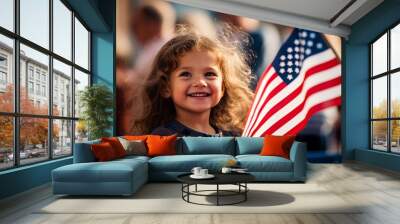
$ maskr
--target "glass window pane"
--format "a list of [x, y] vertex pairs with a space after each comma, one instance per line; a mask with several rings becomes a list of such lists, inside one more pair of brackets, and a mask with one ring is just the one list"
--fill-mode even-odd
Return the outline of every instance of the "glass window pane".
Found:
[[5, 112], [14, 112], [14, 84], [13, 61], [14, 57], [13, 52], [13, 40], [2, 35], [0, 35], [0, 111]]
[[71, 72], [72, 74], [71, 66], [65, 64], [55, 59], [53, 61], [53, 92], [52, 90], [53, 96], [53, 115], [67, 117], [72, 117], [72, 77]]
[[49, 159], [48, 146], [48, 119], [40, 118], [21, 117], [20, 120], [20, 164], [25, 164], [32, 163]]
[[20, 0], [20, 32], [22, 36], [31, 41], [43, 47], [48, 49], [49, 43], [49, 0], [34, 0], [36, 1], [28, 0]]
[[48, 106], [49, 102], [48, 91], [48, 64], [49, 58], [48, 56], [22, 44], [21, 43], [20, 64], [20, 80], [21, 84], [20, 93], [20, 108], [22, 113], [29, 114], [35, 114], [48, 115]]
[[400, 82], [400, 72], [398, 72], [396, 73], [391, 75], [391, 90], [390, 88], [391, 94], [391, 116], [394, 117], [399, 117], [400, 119], [400, 88], [399, 90]]
[[75, 69], [75, 117], [80, 117], [81, 112], [80, 103], [80, 92], [84, 90], [86, 86], [89, 86], [89, 75], [80, 71], [81, 70]]
[[75, 143], [83, 142], [88, 141], [88, 129], [85, 121], [83, 120], [77, 120], [79, 121], [75, 121]]
[[400, 24], [391, 30], [391, 42], [390, 49], [391, 65], [391, 69], [394, 69], [400, 67]]
[[11, 31], [14, 31], [14, 22], [13, 24], [14, 11], [13, 0], [1, 0], [0, 3], [0, 26], [7, 29]]
[[372, 47], [373, 49], [372, 54], [372, 59], [373, 75], [381, 74], [382, 73], [387, 71], [387, 34], [384, 34], [383, 36], [379, 38], [376, 42], [373, 43]]
[[391, 151], [393, 152], [400, 153], [400, 120], [394, 120], [392, 121], [391, 122], [391, 142], [392, 140], [391, 147]]
[[75, 63], [86, 69], [89, 69], [89, 33], [86, 29], [76, 17], [75, 20]]
[[13, 166], [14, 162], [13, 149], [13, 118], [10, 116], [0, 116], [0, 166], [0, 170], [8, 168]]
[[373, 113], [372, 118], [387, 118], [387, 77], [386, 76], [376, 79], [374, 79], [372, 85], [373, 90], [372, 95], [373, 109], [372, 107]]
[[59, 0], [53, 0], [53, 18], [54, 16], [53, 25], [53, 51], [58, 54], [70, 60], [71, 60], [71, 50], [72, 42], [71, 44], [72, 32], [72, 23], [71, 25], [72, 12]]
[[54, 158], [69, 155], [73, 154], [72, 153], [72, 121], [70, 120], [53, 120], [53, 155]]
[[373, 121], [372, 124], [372, 133], [373, 145], [373, 149], [384, 151], [387, 151], [387, 121]]

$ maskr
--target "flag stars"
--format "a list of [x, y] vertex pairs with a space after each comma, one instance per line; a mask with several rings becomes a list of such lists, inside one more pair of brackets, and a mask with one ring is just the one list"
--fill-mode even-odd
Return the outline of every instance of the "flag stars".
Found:
[[313, 42], [311, 41], [307, 41], [307, 45], [308, 47], [312, 47], [313, 46]]
[[299, 45], [300, 43], [298, 39], [295, 39], [294, 42], [295, 45]]
[[292, 75], [288, 75], [287, 78], [288, 80], [292, 80], [293, 78], [293, 76]]
[[323, 47], [322, 43], [317, 43], [316, 47], [319, 49], [321, 49]]
[[295, 56], [295, 59], [299, 59], [299, 54], [295, 54], [294, 58]]
[[299, 47], [295, 46], [297, 47], [294, 48], [295, 52], [299, 52]]
[[291, 67], [287, 69], [288, 74], [289, 73], [292, 73], [293, 71], [293, 69]]
[[280, 62], [280, 67], [284, 67], [285, 66], [285, 62], [281, 61], [283, 62]]
[[288, 54], [287, 57], [289, 60], [293, 59], [293, 58], [292, 54]]
[[307, 48], [305, 52], [306, 55], [310, 55], [311, 53], [311, 49], [309, 48]]
[[286, 70], [282, 68], [278, 71], [283, 74], [285, 71]]
[[293, 50], [290, 46], [287, 50], [288, 54], [289, 53], [293, 52]]
[[297, 73], [299, 73], [299, 68], [297, 66], [295, 69], [296, 74]]
[[280, 57], [280, 61], [281, 59], [282, 61], [286, 59], [285, 55], [283, 55]]
[[295, 65], [298, 66], [299, 66], [299, 61], [295, 61]]
[[301, 32], [300, 31], [299, 36], [305, 38], [307, 37], [307, 32], [305, 31]]
[[310, 38], [314, 39], [316, 36], [317, 35], [313, 32], [310, 33]]
[[294, 65], [293, 64], [293, 62], [292, 61], [288, 61], [287, 65], [290, 66]]

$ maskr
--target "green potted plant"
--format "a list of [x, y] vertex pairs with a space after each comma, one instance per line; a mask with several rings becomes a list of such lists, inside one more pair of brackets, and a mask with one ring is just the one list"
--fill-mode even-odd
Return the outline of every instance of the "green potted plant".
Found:
[[106, 131], [111, 127], [112, 123], [111, 119], [113, 114], [112, 107], [113, 109], [113, 97], [112, 93], [109, 88], [104, 85], [100, 84], [96, 84], [86, 87], [81, 93], [80, 91], [79, 106], [81, 107], [82, 111], [81, 117], [83, 121], [87, 128], [89, 140], [97, 139], [102, 137], [109, 136], [109, 132]]

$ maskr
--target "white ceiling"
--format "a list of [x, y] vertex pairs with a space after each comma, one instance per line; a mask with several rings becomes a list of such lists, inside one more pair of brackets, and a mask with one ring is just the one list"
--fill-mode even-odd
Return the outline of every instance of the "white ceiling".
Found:
[[370, 11], [384, 1], [382, 0], [168, 0], [172, 2], [185, 4], [191, 6], [242, 16], [248, 17], [278, 24], [313, 30], [320, 32], [338, 35], [343, 37], [347, 37], [351, 31], [349, 27]]
[[249, 1], [237, 0], [227, 0], [225, 1], [246, 4], [267, 9], [273, 9], [279, 11], [305, 16], [313, 18], [326, 20], [328, 21], [338, 12], [352, 0], [289, 0], [253, 0]]

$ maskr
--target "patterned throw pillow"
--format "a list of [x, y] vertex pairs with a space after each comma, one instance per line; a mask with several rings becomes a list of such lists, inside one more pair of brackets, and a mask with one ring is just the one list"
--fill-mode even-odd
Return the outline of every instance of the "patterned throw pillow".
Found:
[[126, 152], [126, 155], [138, 155], [143, 156], [147, 155], [147, 150], [144, 141], [138, 140], [127, 140], [123, 138], [119, 137], [118, 138], [119, 140]]

